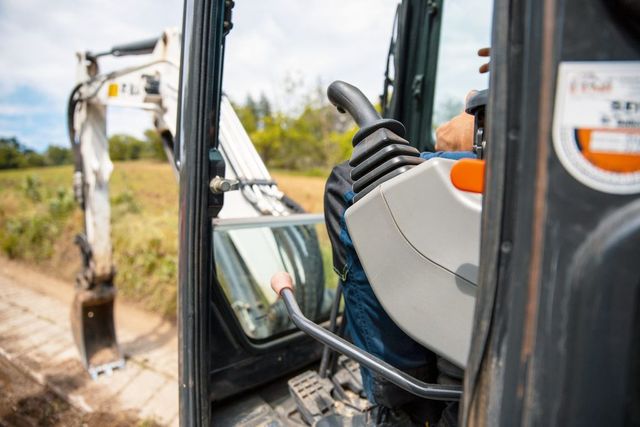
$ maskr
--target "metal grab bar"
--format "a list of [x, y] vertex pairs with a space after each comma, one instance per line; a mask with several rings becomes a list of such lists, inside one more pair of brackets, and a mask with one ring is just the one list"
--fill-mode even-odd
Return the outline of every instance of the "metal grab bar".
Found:
[[417, 396], [428, 399], [449, 401], [460, 400], [462, 395], [462, 389], [458, 386], [450, 386], [425, 383], [405, 373], [376, 357], [364, 351], [307, 319], [300, 310], [293, 293], [293, 283], [289, 274], [283, 272], [274, 274], [271, 280], [271, 288], [283, 298], [287, 310], [292, 321], [298, 328], [318, 341], [347, 356], [380, 375], [395, 385]]

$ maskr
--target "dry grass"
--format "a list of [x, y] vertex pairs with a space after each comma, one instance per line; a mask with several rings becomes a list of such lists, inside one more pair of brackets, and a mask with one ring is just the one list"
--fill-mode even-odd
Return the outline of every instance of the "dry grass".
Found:
[[281, 190], [304, 207], [306, 211], [314, 213], [319, 213], [323, 212], [323, 197], [324, 187], [326, 179], [322, 177], [297, 175], [287, 174], [283, 172], [271, 173]]
[[[116, 162], [110, 185], [112, 208], [112, 237], [117, 274], [116, 279], [120, 296], [145, 308], [168, 317], [175, 317], [178, 241], [178, 185], [169, 164], [149, 161]], [[66, 204], [71, 196], [72, 167], [58, 167], [4, 171], [0, 172], [0, 249], [8, 256], [19, 259], [36, 268], [71, 282], [80, 266], [79, 252], [73, 243], [74, 236], [82, 229], [82, 213], [72, 205], [63, 215], [52, 216], [51, 203], [63, 191]], [[283, 191], [310, 212], [322, 212], [322, 197], [325, 179], [321, 177], [308, 177], [277, 172], [274, 177]], [[14, 223], [27, 224], [31, 238], [25, 237], [25, 228], [16, 228]], [[33, 184], [28, 188], [25, 184], [30, 178]], [[33, 194], [34, 188], [40, 193], [39, 198]]]

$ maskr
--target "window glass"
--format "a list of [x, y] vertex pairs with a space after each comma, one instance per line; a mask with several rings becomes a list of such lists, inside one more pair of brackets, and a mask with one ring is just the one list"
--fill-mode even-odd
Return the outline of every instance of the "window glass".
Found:
[[337, 275], [332, 271], [331, 248], [324, 224], [310, 225], [289, 225], [281, 221], [275, 224], [235, 227], [222, 227], [214, 228], [214, 247], [217, 278], [237, 319], [245, 332], [250, 338], [259, 340], [268, 338], [294, 328], [288, 316], [282, 300], [270, 288], [270, 277], [278, 271], [288, 271], [294, 279], [296, 298], [304, 314], [314, 321], [327, 320], [337, 284]]
[[[333, 0], [313, 1], [266, 0], [262, 1], [236, 1], [232, 15], [233, 28], [226, 37], [223, 88], [226, 95], [221, 103], [220, 149], [226, 161], [226, 178], [250, 181], [272, 181], [268, 170], [279, 169], [298, 173], [324, 174], [349, 157], [352, 148], [351, 139], [356, 130], [353, 120], [347, 114], [339, 114], [326, 97], [327, 86], [334, 80], [344, 80], [356, 85], [375, 103], [381, 86], [396, 4], [394, 0]], [[287, 270], [296, 280], [296, 297], [303, 312], [316, 322], [326, 319], [338, 277], [332, 270], [331, 250], [324, 226], [276, 223], [248, 228], [218, 228], [214, 233], [214, 256], [217, 278], [238, 321], [250, 339], [261, 340], [293, 330], [283, 305], [270, 288], [270, 278], [276, 271]], [[248, 185], [244, 182], [240, 191], [227, 194], [220, 217], [226, 219], [273, 215], [278, 217], [286, 211], [278, 195], [283, 188]], [[312, 212], [322, 210], [322, 193], [317, 191], [289, 193], [295, 203]]]
[[490, 47], [493, 0], [444, 0], [436, 82], [434, 105], [433, 125], [434, 129], [463, 111], [466, 95], [472, 90], [482, 90], [488, 88], [488, 74], [479, 74], [479, 68], [483, 63], [487, 62], [487, 58], [478, 58], [477, 51], [481, 48]]

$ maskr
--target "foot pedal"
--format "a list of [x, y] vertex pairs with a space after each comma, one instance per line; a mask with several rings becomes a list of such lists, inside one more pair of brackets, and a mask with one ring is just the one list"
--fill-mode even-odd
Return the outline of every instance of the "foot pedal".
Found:
[[287, 381], [290, 393], [294, 399], [301, 414], [305, 421], [310, 425], [321, 419], [329, 413], [333, 409], [335, 401], [332, 397], [331, 392], [334, 386], [329, 379], [320, 377], [318, 373], [314, 371], [307, 371]]
[[338, 358], [338, 366], [342, 369], [338, 369], [333, 376], [333, 380], [339, 384], [342, 388], [347, 389], [360, 396], [364, 396], [363, 384], [359, 364], [351, 359], [343, 355]]

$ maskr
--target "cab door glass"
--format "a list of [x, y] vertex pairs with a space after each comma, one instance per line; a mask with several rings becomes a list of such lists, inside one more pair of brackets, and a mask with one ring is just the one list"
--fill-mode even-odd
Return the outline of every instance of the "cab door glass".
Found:
[[[327, 319], [339, 278], [332, 269], [331, 248], [322, 215], [314, 224], [300, 222], [299, 211], [315, 212], [322, 211], [322, 192], [317, 190], [316, 181], [327, 175], [332, 167], [350, 157], [351, 138], [357, 129], [349, 115], [339, 113], [328, 101], [325, 90], [332, 81], [340, 79], [358, 85], [373, 103], [379, 95], [397, 2], [385, 0], [350, 2], [327, 0], [320, 2], [294, 2], [278, 0], [258, 1], [236, 1], [233, 11], [233, 28], [226, 37], [223, 89], [220, 111], [219, 150], [226, 162], [225, 179], [239, 180], [239, 189], [225, 194], [224, 206], [214, 222], [213, 243], [217, 292], [222, 291], [225, 298], [224, 314], [233, 314], [232, 320], [250, 341], [266, 344], [295, 331], [282, 302], [270, 288], [270, 277], [278, 271], [288, 271], [294, 279], [297, 300], [304, 314], [313, 321], [321, 322]], [[313, 174], [316, 179], [308, 192], [275, 185], [271, 172], [276, 170], [283, 175], [281, 183], [294, 174]], [[363, 2], [367, 2], [367, 13], [362, 13]]]
[[296, 298], [304, 314], [312, 320], [320, 322], [327, 320], [337, 284], [337, 277], [332, 270], [331, 249], [326, 230], [320, 215], [300, 214], [287, 217], [263, 218], [252, 223], [250, 219], [235, 221], [215, 220], [213, 239], [217, 279], [238, 322], [247, 336], [253, 340], [264, 340], [291, 330], [295, 327], [288, 316], [282, 300], [270, 288], [270, 277], [277, 271], [286, 271], [292, 275], [296, 288]]
[[489, 59], [478, 57], [478, 50], [490, 46], [491, 36], [491, 26], [493, 10], [493, 1], [487, 0], [444, 0], [443, 5], [443, 14], [440, 38], [432, 125], [434, 130], [438, 127], [463, 111], [467, 94], [473, 90], [482, 90], [488, 88], [488, 74], [480, 74], [479, 67]]

